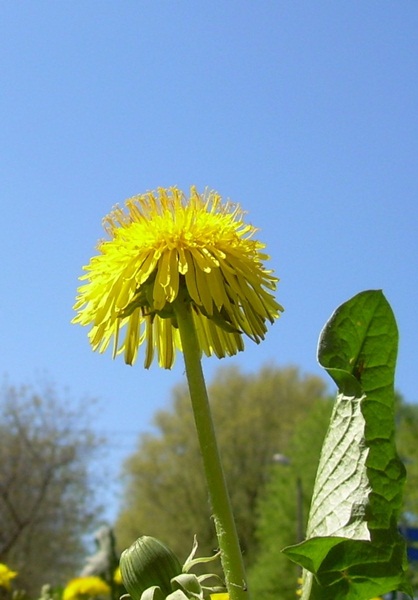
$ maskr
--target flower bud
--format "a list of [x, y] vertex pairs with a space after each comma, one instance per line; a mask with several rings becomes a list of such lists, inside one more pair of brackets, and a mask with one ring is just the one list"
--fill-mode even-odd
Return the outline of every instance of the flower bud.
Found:
[[123, 584], [133, 600], [141, 600], [142, 593], [147, 589], [154, 586], [158, 586], [164, 594], [164, 597], [172, 592], [170, 581], [174, 577], [178, 575], [182, 572], [181, 564], [174, 553], [160, 541], [150, 536], [142, 536], [121, 554], [120, 566]]

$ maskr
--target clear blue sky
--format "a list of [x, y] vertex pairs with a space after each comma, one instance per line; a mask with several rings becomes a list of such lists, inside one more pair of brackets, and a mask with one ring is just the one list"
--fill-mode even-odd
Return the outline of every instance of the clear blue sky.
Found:
[[[98, 397], [96, 428], [110, 436], [109, 467], [114, 478], [121, 459], [134, 448], [137, 433], [149, 429], [154, 411], [167, 405], [172, 387], [183, 379], [182, 356], [173, 372], [142, 369], [142, 359], [132, 368], [90, 350], [85, 327], [70, 325], [78, 277], [102, 236], [101, 219], [113, 205], [143, 191], [169, 185], [210, 187], [239, 203], [249, 212], [249, 220], [258, 227], [280, 281], [277, 297], [287, 310], [260, 347], [248, 342], [246, 351], [234, 359], [204, 361], [208, 380], [219, 365], [238, 364], [244, 370], [255, 370], [267, 361], [299, 365], [304, 372], [322, 373], [316, 362], [316, 343], [323, 324], [338, 305], [363, 289], [383, 289], [397, 316], [400, 334], [397, 388], [410, 401], [417, 401], [418, 289], [418, 4], [414, 2], [242, 1], [38, 0], [24, 1], [4, 0], [0, 5], [0, 119], [2, 235], [1, 239], [3, 284], [0, 298], [1, 370], [10, 383], [35, 383], [42, 377], [56, 382], [58, 388], [68, 387], [73, 397]], [[107, 497], [109, 515], [117, 510], [115, 485]]]

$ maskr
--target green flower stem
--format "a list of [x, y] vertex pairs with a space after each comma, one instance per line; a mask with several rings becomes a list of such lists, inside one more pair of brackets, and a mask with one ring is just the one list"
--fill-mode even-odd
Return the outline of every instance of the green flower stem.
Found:
[[204, 467], [221, 555], [221, 559], [230, 600], [249, 600], [245, 571], [236, 528], [217, 443], [201, 362], [201, 354], [190, 306], [179, 298], [174, 304], [182, 345], [189, 389]]

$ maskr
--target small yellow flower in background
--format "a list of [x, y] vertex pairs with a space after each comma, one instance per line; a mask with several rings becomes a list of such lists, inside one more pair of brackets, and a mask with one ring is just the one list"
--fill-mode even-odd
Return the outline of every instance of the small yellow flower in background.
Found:
[[13, 571], [6, 565], [2, 563], [0, 563], [0, 587], [2, 587], [8, 590], [11, 588], [11, 580], [17, 576], [18, 574], [17, 572]]
[[120, 567], [117, 567], [117, 569], [115, 571], [113, 579], [114, 581], [117, 585], [123, 585], [121, 573]]
[[97, 576], [88, 576], [71, 579], [65, 588], [63, 594], [63, 600], [83, 600], [100, 596], [108, 596], [111, 590], [107, 583]]
[[229, 600], [229, 594], [227, 593], [216, 593], [210, 595], [211, 600]]
[[298, 587], [296, 591], [296, 595], [301, 597], [302, 593], [303, 577], [299, 577], [297, 580]]
[[243, 333], [257, 343], [264, 339], [267, 330], [266, 321], [273, 323], [283, 310], [272, 295], [278, 281], [262, 263], [270, 257], [262, 252], [264, 245], [253, 239], [256, 229], [243, 221], [244, 214], [239, 206], [228, 202], [224, 203], [216, 192], [199, 193], [192, 187], [188, 199], [178, 188], [174, 187], [134, 197], [126, 201], [124, 210], [117, 207], [103, 221], [110, 239], [99, 242], [97, 254], [84, 269], [88, 272], [79, 279], [88, 281], [79, 288], [74, 309], [78, 312], [72, 322], [92, 326], [89, 337], [93, 350], [104, 352], [113, 340], [113, 355], [124, 353], [125, 363], [135, 363], [139, 346], [145, 344], [145, 368], [150, 367], [156, 350], [160, 367], [172, 368], [177, 349], [182, 350], [172, 303], [178, 298], [191, 304], [200, 348], [208, 356], [214, 354], [220, 358], [243, 350]]

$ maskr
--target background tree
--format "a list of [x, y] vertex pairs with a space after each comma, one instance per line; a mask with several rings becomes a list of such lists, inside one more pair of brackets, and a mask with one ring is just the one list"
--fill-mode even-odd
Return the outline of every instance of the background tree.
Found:
[[[256, 552], [254, 532], [256, 506], [265, 486], [274, 455], [279, 452], [287, 453], [294, 428], [315, 405], [326, 397], [326, 386], [320, 378], [310, 375], [302, 376], [296, 368], [279, 368], [269, 365], [256, 374], [243, 374], [238, 368], [225, 368], [220, 370], [208, 388], [220, 447], [242, 547], [247, 564], [251, 564]], [[211, 520], [206, 488], [187, 389], [181, 386], [174, 390], [173, 405], [155, 416], [156, 433], [141, 436], [137, 450], [127, 461], [124, 467], [125, 487], [124, 502], [116, 526], [116, 536], [121, 549], [128, 546], [140, 535], [153, 535], [168, 544], [182, 559], [186, 557], [191, 547], [193, 535], [197, 533], [201, 555], [211, 555], [217, 544]]]
[[415, 527], [418, 527], [418, 421], [418, 405], [405, 402], [402, 397], [398, 395], [398, 405], [396, 423], [398, 453], [404, 462], [407, 470], [407, 477], [405, 486], [404, 503], [404, 518], [406, 523]]
[[99, 510], [93, 499], [93, 484], [88, 468], [89, 462], [98, 447], [98, 440], [87, 424], [87, 414], [82, 405], [71, 410], [68, 402], [60, 402], [52, 388], [45, 389], [39, 394], [29, 387], [5, 387], [0, 394], [0, 560], [19, 572], [18, 585], [32, 594], [38, 594], [43, 583], [59, 584], [74, 576], [84, 557], [83, 537], [95, 523]]
[[[405, 464], [407, 471], [407, 475], [404, 496], [403, 525], [418, 527], [418, 422], [418, 405], [407, 403], [398, 395], [397, 430], [397, 442], [398, 452]], [[418, 590], [418, 566], [416, 562], [410, 566], [410, 578], [415, 593], [417, 594]]]
[[290, 561], [281, 551], [285, 547], [302, 540], [305, 532], [315, 477], [322, 445], [328, 426], [332, 408], [332, 400], [321, 400], [297, 425], [288, 446], [287, 454], [271, 466], [265, 495], [261, 498], [258, 506], [256, 535], [258, 543], [258, 551], [256, 559], [249, 573], [250, 584], [254, 596], [266, 600], [294, 600], [296, 596], [297, 580], [301, 573], [299, 567]]

